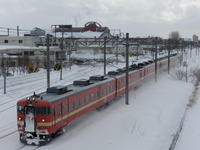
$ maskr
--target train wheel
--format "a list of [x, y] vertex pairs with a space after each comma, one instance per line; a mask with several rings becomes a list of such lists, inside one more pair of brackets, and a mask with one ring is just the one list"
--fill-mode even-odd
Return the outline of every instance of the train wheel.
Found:
[[44, 141], [40, 141], [39, 144], [41, 146], [43, 146], [49, 143], [50, 141], [51, 143], [52, 137], [50, 136], [46, 136]]
[[22, 134], [20, 134], [19, 137], [20, 142], [26, 144], [25, 136]]

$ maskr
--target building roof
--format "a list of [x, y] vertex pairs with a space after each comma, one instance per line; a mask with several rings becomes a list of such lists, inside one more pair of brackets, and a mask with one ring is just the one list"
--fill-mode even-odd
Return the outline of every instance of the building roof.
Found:
[[99, 32], [103, 32], [110, 29], [107, 28], [109, 27], [102, 27], [99, 23], [95, 22], [90, 22], [86, 23], [84, 27], [73, 27], [68, 25], [68, 27], [66, 24], [66, 28], [64, 25], [59, 25], [59, 27], [57, 28], [55, 28], [54, 32], [83, 32], [88, 31]]

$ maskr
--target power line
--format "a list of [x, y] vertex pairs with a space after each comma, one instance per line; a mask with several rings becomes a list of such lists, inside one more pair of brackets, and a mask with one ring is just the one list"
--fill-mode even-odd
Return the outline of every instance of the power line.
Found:
[[[10, 34], [14, 34], [12, 35], [16, 34], [17, 36], [25, 34], [29, 34], [30, 32], [34, 30], [34, 28], [30, 30], [31, 29], [20, 29], [17, 25], [17, 28], [13, 28], [5, 27], [0, 26], [0, 33], [4, 33], [5, 37], [6, 36], [10, 36]], [[52, 32], [52, 29], [41, 29], [47, 33]], [[6, 32], [8, 34], [5, 35]]]
[[6, 29], [13, 30], [26, 31], [32, 31], [27, 29], [22, 29], [18, 28], [20, 29], [14, 28], [12, 28], [0, 27], [0, 29], [4, 29], [8, 30]]

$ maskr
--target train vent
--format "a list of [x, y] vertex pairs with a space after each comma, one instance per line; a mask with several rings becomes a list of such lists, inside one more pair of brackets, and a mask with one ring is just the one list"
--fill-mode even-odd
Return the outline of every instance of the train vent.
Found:
[[138, 69], [140, 69], [144, 67], [146, 65], [143, 63], [139, 63], [138, 65]]
[[108, 75], [119, 75], [119, 72], [117, 71], [110, 71], [109, 70]]
[[137, 65], [136, 64], [132, 64], [131, 67], [133, 70], [137, 69]]
[[106, 79], [103, 75], [98, 75], [94, 76], [90, 76], [90, 79], [88, 80], [93, 81], [102, 81]]
[[82, 79], [80, 80], [75, 80], [73, 83], [73, 85], [86, 86], [91, 85], [89, 84], [93, 84], [89, 81], [91, 80], [83, 79]]
[[72, 90], [68, 90], [67, 86], [55, 86], [53, 87], [47, 88], [46, 92], [48, 93], [52, 93], [61, 94], [71, 91]]
[[118, 68], [120, 69], [115, 70], [120, 73], [125, 73], [127, 71], [124, 69]]

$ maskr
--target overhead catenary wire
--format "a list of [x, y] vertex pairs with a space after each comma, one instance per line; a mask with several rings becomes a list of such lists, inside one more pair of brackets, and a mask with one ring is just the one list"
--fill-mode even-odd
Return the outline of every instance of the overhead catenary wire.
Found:
[[[27, 34], [28, 34], [34, 29], [22, 29], [18, 27], [20, 26], [15, 27], [17, 28], [4, 27], [0, 27], [0, 32], [0, 36], [9, 36], [7, 35], [11, 36], [11, 33], [16, 36]], [[41, 29], [43, 30], [48, 33], [48, 32], [52, 32], [52, 29], [48, 28], [50, 29]], [[8, 33], [6, 34], [1, 35], [1, 33]]]

